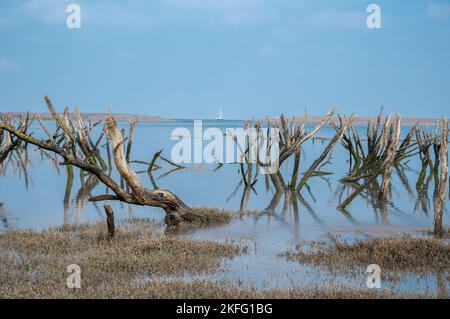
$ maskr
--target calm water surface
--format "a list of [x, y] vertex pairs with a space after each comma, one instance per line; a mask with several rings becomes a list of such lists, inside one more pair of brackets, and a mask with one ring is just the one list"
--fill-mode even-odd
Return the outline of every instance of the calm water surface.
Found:
[[[158, 187], [170, 189], [191, 206], [207, 205], [236, 210], [242, 209], [261, 210], [260, 216], [244, 217], [223, 226], [200, 230], [184, 235], [193, 238], [204, 238], [222, 241], [235, 240], [245, 242], [249, 248], [249, 253], [230, 262], [222, 273], [216, 274], [218, 278], [232, 279], [240, 283], [266, 287], [287, 286], [292, 284], [343, 283], [365, 288], [365, 276], [363, 268], [359, 277], [330, 276], [326, 271], [284, 260], [277, 254], [308, 240], [325, 240], [337, 235], [346, 239], [365, 238], [419, 233], [433, 225], [433, 204], [434, 180], [430, 178], [428, 191], [417, 193], [415, 186], [420, 168], [418, 158], [411, 159], [403, 170], [393, 171], [391, 196], [386, 209], [379, 209], [372, 198], [366, 194], [359, 196], [344, 212], [336, 209], [340, 200], [344, 200], [351, 190], [343, 187], [339, 180], [348, 170], [348, 154], [340, 144], [334, 149], [330, 163], [322, 169], [333, 174], [323, 177], [316, 177], [309, 180], [310, 191], [304, 188], [296, 201], [290, 193], [278, 193], [264, 175], [259, 175], [253, 190], [245, 190], [239, 171], [240, 165], [227, 164], [220, 168], [215, 164], [190, 164], [187, 169], [169, 172], [173, 168], [159, 161], [163, 168], [153, 174]], [[0, 231], [7, 229], [33, 229], [40, 230], [64, 224], [73, 224], [105, 220], [102, 205], [88, 202], [90, 196], [103, 194], [107, 191], [104, 186], [82, 174], [75, 168], [75, 178], [72, 186], [68, 188], [66, 167], [58, 165], [59, 159], [30, 147], [28, 151], [28, 161], [15, 155], [5, 162], [0, 169]], [[132, 153], [134, 160], [150, 161], [153, 153], [162, 149], [164, 156], [170, 158], [171, 147], [177, 142], [170, 140], [172, 130], [181, 126], [193, 130], [193, 120], [167, 123], [139, 123], [136, 129]], [[394, 283], [390, 281], [383, 284], [386, 288], [434, 292], [439, 286], [439, 273], [421, 278], [405, 275]], [[110, 202], [118, 220], [134, 217], [148, 217], [163, 221], [164, 213], [161, 209], [133, 206], [117, 202]], [[326, 146], [327, 141], [307, 141], [302, 150], [300, 171], [305, 171]], [[224, 133], [226, 128], [242, 127], [242, 121], [203, 121], [204, 128], [219, 127]], [[335, 133], [331, 127], [323, 127], [317, 136], [330, 137]], [[293, 162], [283, 164], [282, 172], [288, 181]], [[144, 172], [140, 176], [143, 183], [152, 188], [148, 175]], [[146, 167], [140, 164], [133, 164], [136, 171], [146, 171]], [[449, 224], [449, 215], [447, 209], [444, 214], [444, 223]], [[32, 131], [39, 132], [39, 127], [32, 127]], [[120, 123], [122, 127], [127, 128], [128, 123]], [[445, 282], [449, 286], [448, 273]]]

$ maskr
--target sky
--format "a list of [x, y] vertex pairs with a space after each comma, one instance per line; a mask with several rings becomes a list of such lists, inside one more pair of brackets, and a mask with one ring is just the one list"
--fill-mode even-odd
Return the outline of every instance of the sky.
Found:
[[[215, 118], [221, 106], [226, 119], [259, 118], [278, 115], [283, 112], [287, 115], [324, 114], [335, 104], [341, 114], [375, 115], [383, 104], [385, 111], [412, 117], [450, 117], [450, 0], [187, 0], [84, 0], [76, 1], [54, 0], [1, 0], [0, 5], [0, 111], [46, 111], [43, 96], [48, 94], [58, 109], [76, 106], [83, 112], [107, 112], [109, 105], [116, 113], [135, 113], [174, 118]], [[381, 29], [369, 29], [366, 24], [367, 16], [366, 7], [372, 3], [379, 5], [381, 12]], [[81, 7], [81, 28], [69, 29], [66, 24], [68, 5], [76, 3]]]

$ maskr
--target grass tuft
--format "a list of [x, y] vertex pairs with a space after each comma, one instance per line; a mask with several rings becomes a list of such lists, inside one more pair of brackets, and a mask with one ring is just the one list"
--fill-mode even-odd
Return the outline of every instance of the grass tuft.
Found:
[[371, 264], [378, 264], [384, 270], [422, 274], [427, 273], [444, 272], [450, 270], [450, 244], [444, 242], [433, 238], [414, 238], [410, 236], [406, 236], [399, 238], [378, 238], [365, 241], [359, 240], [351, 244], [341, 241], [337, 241], [332, 246], [321, 243], [314, 243], [310, 250], [306, 250], [301, 246], [297, 246], [296, 251], [281, 254], [290, 260], [295, 260], [301, 263], [320, 265], [333, 269], [353, 269], [358, 266], [365, 267]]

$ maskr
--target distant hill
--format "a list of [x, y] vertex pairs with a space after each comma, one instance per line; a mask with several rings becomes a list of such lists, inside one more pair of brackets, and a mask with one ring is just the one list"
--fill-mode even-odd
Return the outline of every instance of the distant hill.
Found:
[[[112, 113], [113, 117], [118, 121], [127, 121], [136, 120], [140, 122], [171, 122], [176, 120], [163, 118], [159, 116], [153, 116], [136, 114]], [[103, 120], [106, 114], [104, 113], [81, 113], [82, 119], [88, 121], [88, 120], [95, 121]], [[27, 113], [23, 112], [0, 112], [0, 116], [10, 116], [14, 118], [25, 117]], [[49, 113], [38, 113], [43, 120], [53, 120], [52, 115]], [[72, 112], [70, 117], [76, 117]], [[36, 113], [30, 113], [31, 116]]]

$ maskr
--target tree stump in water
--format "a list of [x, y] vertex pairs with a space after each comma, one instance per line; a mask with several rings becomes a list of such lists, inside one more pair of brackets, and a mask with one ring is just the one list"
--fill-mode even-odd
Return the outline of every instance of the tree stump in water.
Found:
[[111, 206], [109, 205], [104, 205], [104, 207], [107, 219], [107, 223], [108, 239], [110, 239], [114, 238], [115, 232], [115, 231], [114, 213]]

